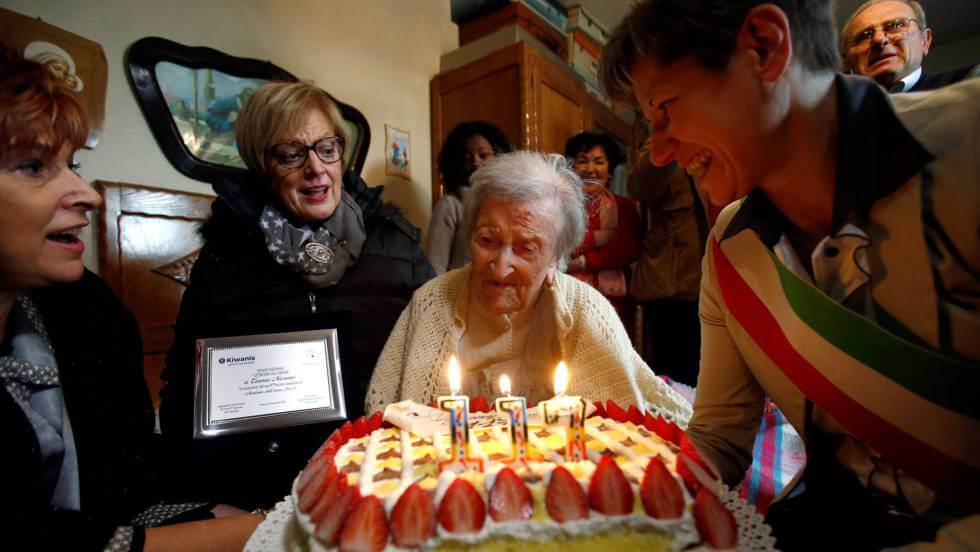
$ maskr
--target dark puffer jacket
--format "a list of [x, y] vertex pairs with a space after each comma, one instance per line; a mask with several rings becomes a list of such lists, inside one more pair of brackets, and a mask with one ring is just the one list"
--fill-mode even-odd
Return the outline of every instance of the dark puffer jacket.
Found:
[[353, 173], [344, 174], [344, 188], [361, 207], [367, 236], [358, 260], [335, 286], [313, 289], [294, 272], [277, 264], [268, 252], [256, 221], [268, 198], [255, 193], [264, 188], [257, 182], [240, 183], [226, 182], [214, 186], [219, 196], [212, 206], [212, 216], [202, 229], [205, 244], [191, 274], [191, 283], [183, 297], [174, 340], [163, 376], [167, 384], [161, 394], [161, 427], [175, 462], [175, 485], [186, 489], [188, 496], [200, 496], [246, 508], [271, 505], [289, 492], [290, 483], [312, 453], [339, 423], [326, 423], [193, 440], [194, 367], [195, 339], [220, 335], [222, 327], [249, 321], [327, 312], [350, 313], [350, 332], [340, 340], [353, 346], [351, 361], [342, 366], [347, 412], [350, 419], [363, 414], [364, 394], [376, 361], [392, 327], [416, 288], [435, 276], [419, 245], [418, 232], [394, 208], [380, 200], [381, 188], [370, 188]]

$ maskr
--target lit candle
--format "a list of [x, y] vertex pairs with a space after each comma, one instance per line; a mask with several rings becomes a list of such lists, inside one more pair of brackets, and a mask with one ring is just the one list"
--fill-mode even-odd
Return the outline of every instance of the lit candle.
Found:
[[580, 397], [564, 396], [567, 390], [569, 377], [567, 367], [562, 360], [556, 368], [554, 379], [554, 386], [555, 398], [541, 403], [542, 418], [545, 424], [558, 424], [562, 417], [567, 416], [565, 459], [569, 461], [579, 461], [587, 459], [585, 440], [585, 418], [587, 406], [585, 400]]
[[440, 463], [440, 470], [451, 464], [460, 463], [464, 469], [468, 467], [467, 462], [471, 460], [469, 452], [469, 397], [465, 395], [460, 395], [461, 381], [460, 367], [455, 356], [451, 356], [449, 360], [449, 370], [448, 375], [450, 391], [450, 395], [438, 397], [437, 402], [440, 410], [447, 411], [449, 415], [451, 446], [451, 457], [449, 461]]
[[512, 447], [512, 461], [526, 461], [528, 457], [527, 445], [528, 441], [526, 402], [525, 397], [516, 397], [511, 395], [511, 384], [508, 375], [502, 375], [499, 384], [500, 390], [504, 397], [495, 400], [498, 413], [507, 413], [508, 432], [510, 436]]

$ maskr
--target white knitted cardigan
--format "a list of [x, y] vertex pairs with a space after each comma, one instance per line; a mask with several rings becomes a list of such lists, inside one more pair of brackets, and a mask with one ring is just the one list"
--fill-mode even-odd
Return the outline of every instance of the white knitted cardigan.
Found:
[[[568, 393], [591, 401], [612, 399], [624, 408], [631, 404], [657, 412], [685, 427], [692, 414], [691, 406], [651, 370], [633, 348], [611, 304], [590, 286], [562, 273], [557, 273], [551, 286], [545, 286], [541, 293], [552, 293], [556, 307], [555, 324], [562, 355], [572, 370]], [[447, 365], [449, 356], [455, 354], [465, 329], [464, 321], [454, 310], [460, 294], [468, 291], [471, 269], [469, 265], [440, 275], [417, 290], [409, 304], [401, 314], [380, 356], [371, 379], [366, 401], [367, 412], [382, 410], [390, 403], [409, 399], [425, 404], [448, 392]]]

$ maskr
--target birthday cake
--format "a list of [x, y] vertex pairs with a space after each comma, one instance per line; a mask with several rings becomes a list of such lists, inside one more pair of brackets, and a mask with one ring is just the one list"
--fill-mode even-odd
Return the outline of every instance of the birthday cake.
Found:
[[[527, 409], [527, 441], [518, 453], [513, 426], [494, 411], [469, 414], [466, 458], [460, 461], [456, 442], [451, 442], [447, 412], [406, 401], [390, 405], [384, 412], [346, 424], [330, 436], [295, 480], [291, 493], [297, 525], [311, 550], [396, 550], [407, 549], [456, 550], [680, 550], [702, 545], [720, 549], [736, 548], [738, 535], [735, 519], [719, 500], [720, 484], [677, 424], [630, 406], [625, 410], [613, 403], [589, 405], [583, 432], [577, 437], [563, 425], [545, 424], [537, 409]], [[569, 455], [569, 443], [578, 450], [584, 445], [585, 459], [575, 460]]]

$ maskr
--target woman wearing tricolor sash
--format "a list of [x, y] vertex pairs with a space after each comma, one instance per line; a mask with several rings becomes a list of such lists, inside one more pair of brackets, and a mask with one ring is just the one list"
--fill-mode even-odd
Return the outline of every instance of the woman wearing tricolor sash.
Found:
[[766, 514], [780, 549], [877, 549], [900, 546], [918, 549], [980, 549], [980, 216], [980, 80], [968, 81], [933, 92], [890, 97], [872, 81], [837, 74], [838, 58], [829, 1], [760, 0], [647, 0], [636, 6], [604, 49], [601, 79], [612, 97], [638, 105], [651, 125], [651, 162], [657, 166], [676, 162], [693, 176], [714, 205], [726, 206], [707, 240], [701, 288], [702, 359], [689, 436], [727, 484], [738, 484], [751, 462], [752, 448], [768, 395], [807, 443], [807, 465]]

